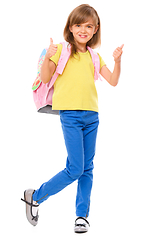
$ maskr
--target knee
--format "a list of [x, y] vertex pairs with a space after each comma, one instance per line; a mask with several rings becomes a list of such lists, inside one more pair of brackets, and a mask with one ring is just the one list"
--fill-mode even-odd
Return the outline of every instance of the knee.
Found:
[[81, 175], [83, 174], [84, 170], [81, 166], [81, 168], [75, 167], [74, 169], [73, 167], [69, 173], [70, 176], [74, 181], [80, 178]]

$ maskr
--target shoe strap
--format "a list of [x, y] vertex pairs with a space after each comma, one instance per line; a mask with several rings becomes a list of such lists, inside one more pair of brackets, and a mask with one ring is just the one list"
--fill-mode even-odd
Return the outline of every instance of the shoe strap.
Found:
[[39, 207], [39, 205], [35, 205], [31, 203], [30, 203], [27, 201], [21, 198], [21, 200], [25, 202], [27, 204], [33, 207]]
[[79, 217], [75, 220], [75, 224], [77, 220], [82, 219], [90, 226], [89, 222], [87, 221], [88, 220], [83, 217]]
[[38, 222], [39, 215], [38, 214], [35, 216], [33, 216], [32, 220], [35, 220], [33, 221]]

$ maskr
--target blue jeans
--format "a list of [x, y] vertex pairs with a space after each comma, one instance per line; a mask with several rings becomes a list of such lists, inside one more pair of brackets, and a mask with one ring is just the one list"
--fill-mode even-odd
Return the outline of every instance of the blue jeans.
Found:
[[77, 194], [76, 201], [76, 215], [83, 217], [88, 217], [89, 213], [90, 199], [93, 180], [93, 167], [94, 169], [93, 161], [95, 153], [96, 139], [99, 121], [98, 112], [88, 111], [70, 110], [72, 111], [60, 111], [60, 117], [66, 146], [68, 155], [66, 164], [66, 168], [60, 172], [55, 176], [47, 182], [42, 185], [33, 195], [33, 200], [38, 202], [40, 204], [51, 196], [57, 193], [76, 180], [78, 180]]

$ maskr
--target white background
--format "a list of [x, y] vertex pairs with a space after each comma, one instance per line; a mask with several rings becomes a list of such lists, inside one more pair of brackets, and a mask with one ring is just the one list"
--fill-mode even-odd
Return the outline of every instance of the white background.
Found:
[[63, 30], [69, 14], [77, 5], [88, 2], [77, 0], [77, 1], [21, 0], [6, 0], [1, 2], [0, 11], [1, 36], [0, 41], [0, 73], [1, 77], [0, 94], [1, 115], [0, 120], [0, 136], [1, 140], [0, 155], [1, 166], [0, 171], [0, 199], [1, 209], [0, 213], [1, 225], [1, 235], [3, 239], [55, 239], [60, 238], [65, 240], [69, 237], [73, 239], [91, 239], [104, 240], [108, 239], [115, 240], [123, 239], [144, 240], [144, 126], [144, 111], [143, 57], [144, 51], [143, 44], [144, 40], [143, 27], [144, 20], [143, 13], [143, 2], [139, 0], [135, 1], [126, 0], [116, 1], [112, 0], [88, 1], [98, 12], [101, 20], [102, 30], [102, 44], [99, 52], [109, 68], [113, 70], [114, 63], [112, 54], [116, 47], [125, 44], [123, 51], [121, 76], [117, 87], [112, 87], [104, 81], [96, 83], [99, 97], [100, 122], [97, 140], [97, 149], [95, 158], [94, 181], [91, 202], [90, 220], [91, 227], [88, 233], [84, 235], [77, 235], [73, 233], [73, 228], [75, 217], [76, 182], [69, 186], [61, 192], [50, 198], [40, 206], [40, 217], [38, 227], [33, 227], [27, 222], [25, 214], [25, 204], [19, 200], [23, 195], [24, 190], [28, 188], [38, 189], [41, 184], [49, 179], [64, 168], [67, 154], [64, 143], [59, 117], [37, 113], [33, 100], [31, 87], [36, 77], [38, 57], [44, 48], [49, 46], [50, 37], [57, 43], [63, 41]]

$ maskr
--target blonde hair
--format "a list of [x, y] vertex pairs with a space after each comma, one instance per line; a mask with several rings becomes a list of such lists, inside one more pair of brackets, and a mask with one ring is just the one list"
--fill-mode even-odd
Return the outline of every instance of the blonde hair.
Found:
[[80, 24], [85, 23], [90, 19], [92, 19], [95, 27], [99, 27], [97, 31], [89, 41], [88, 43], [87, 41], [87, 46], [92, 47], [90, 48], [95, 48], [101, 45], [101, 26], [100, 19], [98, 15], [98, 14], [94, 8], [87, 4], [82, 4], [74, 9], [70, 14], [67, 20], [66, 27], [65, 25], [63, 36], [64, 34], [64, 39], [71, 44], [71, 56], [78, 52], [77, 51], [76, 44], [72, 33], [69, 28], [76, 24]]

